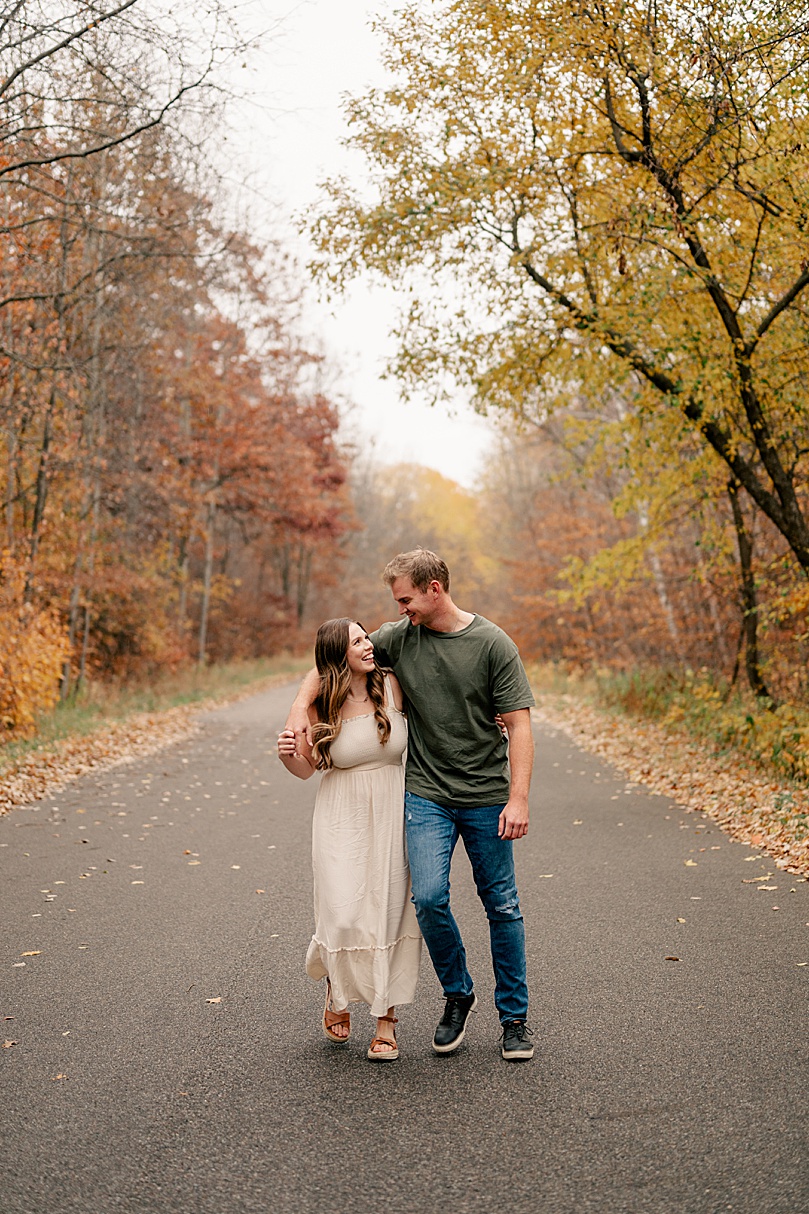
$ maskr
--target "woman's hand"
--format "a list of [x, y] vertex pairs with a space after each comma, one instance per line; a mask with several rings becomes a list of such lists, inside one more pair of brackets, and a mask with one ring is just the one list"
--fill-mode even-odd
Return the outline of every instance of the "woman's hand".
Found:
[[[307, 779], [314, 773], [315, 765], [309, 753], [301, 753], [293, 729], [287, 727], [278, 734], [277, 747], [279, 759], [290, 773], [301, 779]], [[302, 745], [306, 746], [305, 739]]]
[[292, 757], [296, 755], [297, 751], [295, 736], [293, 729], [285, 729], [279, 734], [277, 743], [279, 756], [285, 756]]

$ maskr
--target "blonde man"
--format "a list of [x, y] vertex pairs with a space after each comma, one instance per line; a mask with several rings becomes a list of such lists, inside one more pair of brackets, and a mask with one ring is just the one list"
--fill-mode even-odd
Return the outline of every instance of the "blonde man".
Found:
[[[418, 921], [446, 1000], [444, 1013], [435, 1031], [432, 1048], [441, 1055], [455, 1051], [464, 1038], [468, 1016], [477, 1003], [461, 936], [450, 907], [449, 880], [451, 858], [459, 837], [463, 841], [489, 922], [491, 951], [496, 982], [495, 1001], [502, 1027], [501, 1054], [508, 1061], [529, 1060], [533, 1055], [528, 1018], [524, 925], [514, 874], [513, 842], [528, 833], [528, 796], [533, 760], [530, 708], [534, 701], [516, 646], [501, 629], [481, 616], [460, 609], [451, 598], [449, 569], [441, 558], [429, 550], [419, 549], [394, 557], [383, 573], [402, 618], [382, 625], [371, 637], [378, 662], [395, 672], [406, 697], [409, 733], [405, 802], [406, 833], [414, 900]], [[315, 687], [311, 673], [304, 681], [287, 724], [299, 735], [305, 734]], [[497, 713], [504, 723], [509, 743], [493, 719]]]

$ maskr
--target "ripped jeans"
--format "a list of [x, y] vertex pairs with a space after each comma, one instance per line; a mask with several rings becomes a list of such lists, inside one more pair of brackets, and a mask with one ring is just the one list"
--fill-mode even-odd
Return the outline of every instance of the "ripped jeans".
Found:
[[418, 921], [445, 997], [470, 995], [474, 990], [460, 933], [450, 908], [450, 862], [457, 840], [462, 837], [472, 868], [477, 890], [489, 920], [492, 961], [496, 981], [495, 1002], [501, 1022], [528, 1017], [524, 924], [516, 887], [512, 841], [498, 838], [497, 829], [503, 804], [469, 809], [450, 809], [407, 791], [405, 798], [406, 835], [414, 902]]

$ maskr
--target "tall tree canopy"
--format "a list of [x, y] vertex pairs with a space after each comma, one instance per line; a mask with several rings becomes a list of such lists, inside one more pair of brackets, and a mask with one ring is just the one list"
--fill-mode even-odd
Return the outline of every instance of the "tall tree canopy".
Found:
[[560, 384], [620, 387], [666, 451], [704, 449], [780, 531], [800, 568], [809, 572], [807, 375], [809, 367], [806, 297], [809, 284], [809, 100], [806, 89], [809, 26], [804, 3], [724, 0], [663, 5], [642, 0], [439, 0], [408, 4], [382, 27], [393, 84], [349, 103], [350, 142], [365, 153], [371, 168], [367, 190], [335, 181], [316, 224], [320, 274], [337, 286], [363, 268], [408, 283], [413, 296], [403, 324], [397, 370], [410, 384], [471, 385], [477, 404], [535, 413], [551, 406]]

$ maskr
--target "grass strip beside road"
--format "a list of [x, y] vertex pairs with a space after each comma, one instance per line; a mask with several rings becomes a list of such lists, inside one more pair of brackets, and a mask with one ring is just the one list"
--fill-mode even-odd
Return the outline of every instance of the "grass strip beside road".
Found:
[[[705, 713], [656, 713], [657, 719], [643, 713], [643, 699], [629, 706], [620, 696], [621, 681], [606, 677], [577, 680], [552, 667], [534, 667], [529, 671], [537, 700], [537, 716], [544, 722], [569, 734], [582, 748], [598, 754], [626, 774], [629, 784], [641, 785], [671, 799], [687, 809], [708, 814], [732, 837], [747, 843], [770, 855], [779, 867], [791, 873], [809, 875], [809, 787], [803, 780], [788, 779], [775, 763], [727, 741]], [[749, 706], [741, 698], [736, 706], [725, 700], [721, 713], [726, 721], [732, 712], [747, 714]]]
[[273, 658], [188, 669], [164, 676], [146, 685], [93, 685], [76, 702], [63, 704], [40, 718], [36, 737], [7, 743], [0, 751], [0, 814], [58, 792], [70, 780], [94, 770], [100, 770], [161, 749], [194, 733], [198, 712], [300, 677], [311, 665], [311, 657], [281, 656]]

